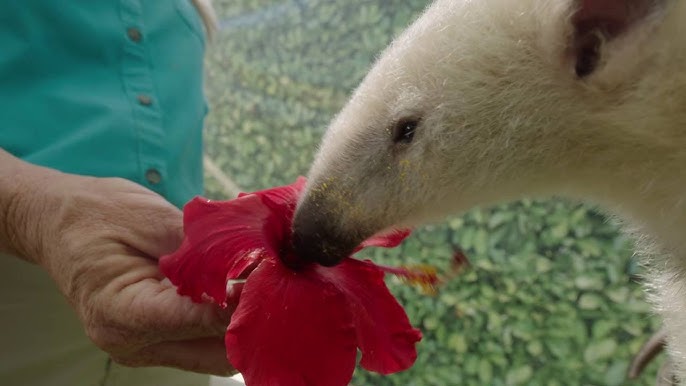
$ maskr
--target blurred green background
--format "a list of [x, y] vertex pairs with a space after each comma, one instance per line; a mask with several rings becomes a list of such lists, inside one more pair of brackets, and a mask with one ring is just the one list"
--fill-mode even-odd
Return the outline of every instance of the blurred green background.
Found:
[[[427, 296], [390, 278], [389, 285], [406, 309], [411, 321], [424, 332], [416, 365], [407, 372], [384, 377], [357, 370], [353, 382], [356, 386], [377, 385], [648, 385], [653, 383], [658, 363], [653, 363], [639, 381], [631, 383], [624, 376], [633, 354], [659, 324], [646, 303], [640, 284], [640, 268], [632, 258], [632, 242], [618, 232], [618, 227], [598, 213], [582, 205], [556, 200], [542, 202], [525, 200], [492, 208], [483, 208], [419, 230], [399, 249], [370, 251], [366, 256], [384, 264], [427, 263], [448, 270], [454, 245], [464, 248], [473, 268], [441, 288], [437, 296]], [[427, 6], [428, 0], [290, 0], [215, 0], [222, 28], [217, 39], [210, 45], [207, 60], [207, 87], [211, 111], [206, 124], [206, 152], [207, 196], [214, 198], [229, 198], [239, 189], [250, 191], [292, 182], [297, 176], [306, 174], [314, 152], [327, 124], [341, 107], [381, 50]]]

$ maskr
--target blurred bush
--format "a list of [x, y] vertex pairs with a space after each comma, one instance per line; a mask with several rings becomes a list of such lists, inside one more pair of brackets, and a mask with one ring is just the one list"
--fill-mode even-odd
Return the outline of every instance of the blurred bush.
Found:
[[[558, 200], [539, 202], [525, 200], [492, 208], [478, 210], [420, 230], [399, 249], [369, 251], [366, 256], [385, 264], [429, 263], [448, 270], [454, 246], [463, 248], [472, 263], [472, 268], [440, 289], [436, 296], [427, 296], [390, 278], [389, 285], [405, 307], [411, 320], [424, 334], [416, 365], [407, 372], [384, 377], [357, 370], [354, 380], [355, 386], [375, 385], [623, 385], [630, 358], [659, 324], [650, 312], [636, 278], [638, 267], [632, 259], [631, 242], [619, 234], [617, 226], [587, 207]], [[211, 108], [206, 131], [206, 153], [213, 163], [242, 188], [248, 191], [289, 183], [306, 172], [326, 126], [367, 71], [376, 56], [428, 3], [423, 0], [349, 0], [344, 3], [324, 0], [216, 0], [222, 31], [208, 52], [208, 95]], [[207, 174], [207, 194], [214, 198], [226, 198], [226, 191], [218, 180]], [[651, 385], [657, 368], [654, 363], [635, 385]]]

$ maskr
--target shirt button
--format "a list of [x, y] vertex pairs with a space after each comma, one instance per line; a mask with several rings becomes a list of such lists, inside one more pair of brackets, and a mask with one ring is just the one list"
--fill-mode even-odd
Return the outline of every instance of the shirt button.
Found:
[[139, 103], [144, 106], [148, 106], [152, 104], [152, 100], [150, 96], [144, 94], [140, 94], [137, 98]]
[[158, 170], [154, 168], [151, 168], [146, 171], [145, 176], [146, 180], [152, 185], [156, 185], [160, 183], [162, 179], [162, 176]]
[[138, 42], [142, 39], [142, 35], [139, 29], [134, 27], [132, 27], [127, 29], [127, 34], [130, 40], [134, 42]]

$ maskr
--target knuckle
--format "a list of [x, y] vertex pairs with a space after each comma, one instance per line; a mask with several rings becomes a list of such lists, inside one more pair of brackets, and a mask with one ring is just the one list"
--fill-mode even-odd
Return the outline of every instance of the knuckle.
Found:
[[226, 367], [222, 369], [218, 369], [217, 371], [212, 374], [218, 376], [229, 377], [238, 374], [238, 372], [239, 371], [227, 364], [227, 366]]
[[95, 326], [91, 325], [86, 327], [86, 333], [89, 339], [98, 347], [104, 351], [113, 354], [120, 350], [122, 346], [122, 341], [116, 336], [119, 334], [113, 334], [109, 329], [99, 326]]
[[191, 359], [181, 360], [177, 358], [171, 359], [163, 360], [161, 364], [163, 366], [171, 367], [180, 369], [191, 372], [197, 373], [210, 374], [214, 375], [223, 376], [229, 375], [229, 370], [228, 366], [224, 366], [218, 367], [209, 365], [203, 362], [199, 359]]
[[94, 317], [91, 304], [92, 300], [90, 296], [94, 290], [94, 283], [93, 278], [96, 270], [94, 266], [87, 264], [80, 264], [76, 263], [71, 268], [71, 272], [65, 272], [59, 275], [70, 278], [64, 284], [62, 290], [64, 294], [69, 300], [79, 311], [84, 319], [86, 318], [90, 319]]
[[132, 352], [141, 343], [139, 338], [129, 330], [113, 323], [106, 323], [103, 318], [98, 317], [97, 313], [93, 313], [90, 318], [85, 324], [85, 332], [88, 337], [97, 347], [111, 355], [119, 355]]
[[166, 206], [166, 203], [162, 202], [155, 205], [151, 205], [144, 208], [141, 214], [142, 220], [144, 220], [148, 226], [152, 226], [155, 231], [161, 234], [165, 234], [177, 230], [178, 222], [181, 217], [176, 208], [170, 208]]
[[134, 368], [138, 367], [151, 366], [156, 364], [147, 358], [143, 358], [136, 356], [114, 355], [110, 355], [112, 361], [121, 366], [130, 367]]

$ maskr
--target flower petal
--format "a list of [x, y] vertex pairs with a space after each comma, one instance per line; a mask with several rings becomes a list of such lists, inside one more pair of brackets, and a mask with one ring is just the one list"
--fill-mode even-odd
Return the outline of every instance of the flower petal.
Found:
[[307, 181], [305, 177], [299, 176], [293, 184], [263, 190], [250, 193], [239, 193], [238, 198], [248, 195], [257, 195], [268, 199], [276, 204], [289, 205], [296, 203], [301, 193], [305, 186]]
[[356, 356], [356, 334], [346, 299], [340, 291], [309, 268], [299, 271], [290, 270], [277, 259], [267, 258], [250, 274], [241, 295], [241, 300], [233, 316], [225, 338], [228, 359], [242, 374], [249, 386], [287, 385], [292, 386], [344, 386], [349, 383], [354, 369]]
[[218, 304], [226, 307], [226, 292], [227, 280], [237, 278], [264, 255], [276, 255], [278, 227], [270, 226], [270, 221], [273, 214], [257, 195], [250, 195], [230, 201], [211, 201], [197, 197], [184, 206], [184, 227], [185, 237], [181, 247], [175, 253], [161, 257], [159, 262], [161, 271], [178, 287], [178, 292], [183, 295], [189, 295], [194, 301], [199, 302], [207, 295]]
[[289, 185], [282, 186], [263, 190], [252, 193], [243, 193], [239, 194], [239, 198], [249, 195], [254, 195], [259, 196], [264, 204], [271, 209], [274, 215], [267, 220], [267, 224], [271, 229], [273, 235], [276, 242], [275, 249], [282, 251], [290, 249], [290, 244], [292, 229], [291, 227], [292, 221], [299, 197], [303, 190], [307, 180], [303, 177], [298, 177], [295, 182]]
[[370, 262], [351, 259], [345, 259], [342, 263], [333, 268], [328, 268], [317, 266], [316, 271], [328, 279], [344, 292], [349, 303], [357, 333], [358, 346], [362, 352], [361, 365], [366, 369], [384, 374], [388, 374], [404, 370], [412, 366], [417, 356], [415, 344], [421, 340], [422, 336], [420, 331], [412, 327], [404, 310], [387, 288], [383, 279], [384, 275], [383, 271]]
[[401, 244], [411, 233], [411, 229], [392, 229], [392, 230], [379, 233], [366, 240], [355, 249], [355, 252], [367, 247], [376, 247], [393, 248]]

